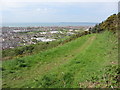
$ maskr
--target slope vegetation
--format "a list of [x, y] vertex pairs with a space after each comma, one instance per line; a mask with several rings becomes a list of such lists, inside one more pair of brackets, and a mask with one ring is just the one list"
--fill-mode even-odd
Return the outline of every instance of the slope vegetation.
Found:
[[39, 53], [34, 55], [28, 56], [23, 57], [11, 60], [3, 61], [3, 65], [2, 69], [3, 75], [3, 81], [2, 85], [5, 89], [5, 87], [16, 88], [64, 88], [71, 87], [69, 88], [86, 87], [112, 87], [110, 88], [117, 87], [118, 80], [117, 79], [117, 55], [118, 57], [117, 50], [118, 48], [117, 43], [117, 38], [112, 32], [106, 31], [105, 32], [98, 34], [91, 34], [80, 37], [75, 40], [74, 40], [63, 45], [60, 45], [56, 47]]

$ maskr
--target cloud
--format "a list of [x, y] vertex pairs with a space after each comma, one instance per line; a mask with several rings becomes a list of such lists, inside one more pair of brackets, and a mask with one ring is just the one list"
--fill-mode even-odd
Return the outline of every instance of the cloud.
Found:
[[2, 3], [1, 7], [2, 5], [2, 10], [7, 10], [14, 9], [17, 8], [15, 9], [27, 6], [27, 4], [22, 2], [17, 3], [19, 2], [2, 2], [1, 5]]
[[36, 11], [40, 13], [48, 13], [49, 11], [49, 9], [47, 8], [37, 8]]
[[120, 0], [3, 0], [1, 1], [8, 2], [118, 2]]
[[[117, 2], [120, 0], [1, 0], [0, 5], [1, 7], [2, 5], [2, 10], [7, 10], [17, 8], [26, 7], [28, 3], [32, 3], [30, 2], [35, 3], [41, 3], [45, 2], [43, 3], [52, 2]], [[85, 4], [85, 6], [86, 6], [86, 5]], [[1, 10], [0, 9], [0, 11], [1, 11]], [[42, 10], [41, 9], [41, 11], [42, 11]], [[44, 11], [45, 11], [45, 10], [44, 9]]]
[[[112, 13], [116, 13], [116, 11], [114, 10], [117, 3], [116, 1], [115, 4], [111, 3], [112, 4], [103, 2], [102, 3], [94, 2], [89, 3], [84, 2], [80, 3], [76, 2], [68, 2], [70, 3], [64, 2], [61, 3], [57, 2], [51, 2], [47, 3], [43, 2], [26, 2], [27, 0], [23, 2], [18, 2], [19, 0], [16, 2], [10, 2], [11, 0], [10, 1], [6, 0], [4, 0], [5, 5], [4, 3], [3, 16], [3, 21], [6, 22], [53, 22], [70, 21], [100, 21], [104, 19], [109, 15]], [[8, 2], [5, 3], [5, 1], [8, 1]], [[24, 0], [20, 0], [22, 1]], [[35, 1], [37, 0], [34, 0]]]

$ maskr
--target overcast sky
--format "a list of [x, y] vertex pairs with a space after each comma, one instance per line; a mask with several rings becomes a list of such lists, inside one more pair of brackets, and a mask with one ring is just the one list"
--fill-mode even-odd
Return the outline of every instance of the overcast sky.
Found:
[[113, 14], [118, 12], [118, 4], [117, 0], [114, 2], [93, 2], [89, 2], [86, 0], [86, 2], [80, 2], [76, 1], [75, 3], [75, 0], [67, 2], [39, 2], [35, 0], [30, 0], [28, 1], [22, 0], [19, 2], [15, 0], [14, 0], [10, 2], [10, 0], [4, 0], [2, 3], [2, 9], [0, 10], [2, 14], [2, 22], [5, 23], [13, 23], [18, 22], [22, 23], [27, 22], [100, 22], [104, 20], [109, 16]]

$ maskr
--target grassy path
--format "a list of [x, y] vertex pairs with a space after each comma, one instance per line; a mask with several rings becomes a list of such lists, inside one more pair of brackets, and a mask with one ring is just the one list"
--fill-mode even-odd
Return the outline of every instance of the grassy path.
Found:
[[[34, 55], [26, 57], [21, 58], [19, 59], [23, 61], [27, 64], [29, 64], [32, 66], [23, 68], [19, 67], [18, 66], [20, 62], [17, 62], [17, 60], [5, 61], [3, 64], [5, 69], [6, 69], [3, 73], [4, 77], [3, 78], [3, 87], [49, 87], [82, 87], [80, 83], [82, 82], [86, 82], [86, 80], [91, 80], [91, 77], [95, 77], [92, 75], [96, 75], [98, 76], [102, 74], [104, 72], [98, 72], [111, 60], [109, 57], [107, 59], [106, 56], [109, 51], [107, 50], [111, 50], [114, 45], [114, 43], [108, 40], [111, 40], [110, 36], [112, 37], [113, 41], [115, 40], [112, 36], [112, 33], [111, 35], [107, 32], [106, 32], [102, 34], [93, 34], [84, 36], [77, 39], [73, 41], [69, 42], [64, 45], [59, 46], [50, 50]], [[14, 73], [10, 73], [11, 71], [15, 71]], [[115, 55], [117, 53], [114, 53], [114, 57]], [[16, 67], [18, 68], [16, 71]], [[86, 86], [88, 84], [87, 82]], [[116, 58], [115, 56], [114, 59]], [[106, 60], [109, 59], [110, 59], [110, 60]]]
[[95, 38], [95, 36], [91, 36], [88, 38], [89, 39], [85, 41], [85, 44], [84, 42], [82, 46], [81, 44], [75, 49], [73, 49], [68, 52], [66, 52], [64, 56], [58, 57], [54, 59], [57, 59], [52, 61], [52, 62], [45, 64], [41, 65], [41, 63], [35, 64], [37, 65], [33, 68], [29, 70], [25, 71], [21, 71], [19, 72], [18, 70], [18, 73], [20, 75], [14, 76], [16, 74], [18, 74], [16, 73], [13, 75], [13, 74], [7, 76], [8, 79], [12, 79], [10, 80], [6, 80], [9, 82], [6, 82], [10, 84], [8, 85], [12, 85], [14, 88], [14, 85], [21, 85], [25, 82], [30, 82], [28, 81], [34, 80], [34, 78], [44, 74], [53, 69], [60, 67], [62, 65], [67, 63], [68, 61], [69, 60], [73, 58], [78, 54], [81, 52], [90, 45]]

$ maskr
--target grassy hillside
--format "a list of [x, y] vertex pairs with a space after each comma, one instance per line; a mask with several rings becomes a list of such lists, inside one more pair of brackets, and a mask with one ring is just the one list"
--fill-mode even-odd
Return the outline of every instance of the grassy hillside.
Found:
[[71, 87], [69, 88], [86, 87], [90, 87], [88, 88], [95, 87], [108, 87], [112, 88], [117, 87], [118, 82], [117, 69], [117, 65], [118, 55], [117, 51], [118, 49], [117, 42], [117, 38], [112, 32], [106, 31], [105, 32], [98, 34], [91, 34], [80, 37], [75, 40], [74, 40], [63, 45], [60, 45], [56, 47], [39, 53], [34, 55], [24, 57], [11, 60], [3, 61], [3, 65], [2, 69], [3, 75], [3, 80], [2, 87], [21, 88], [25, 87], [32, 88], [42, 88], [40, 87], [47, 88], [64, 88]]
[[56, 47], [60, 45], [62, 45], [66, 43], [76, 39], [77, 38], [82, 36], [85, 35], [84, 31], [79, 31], [81, 32], [77, 32], [77, 33], [70, 36], [67, 36], [63, 38], [50, 42], [37, 42], [37, 44], [34, 44], [22, 46], [14, 48], [10, 49], [12, 48], [8, 49], [2, 50], [2, 60], [8, 60], [19, 57], [22, 57], [35, 54], [41, 52], [45, 51], [52, 48]]

